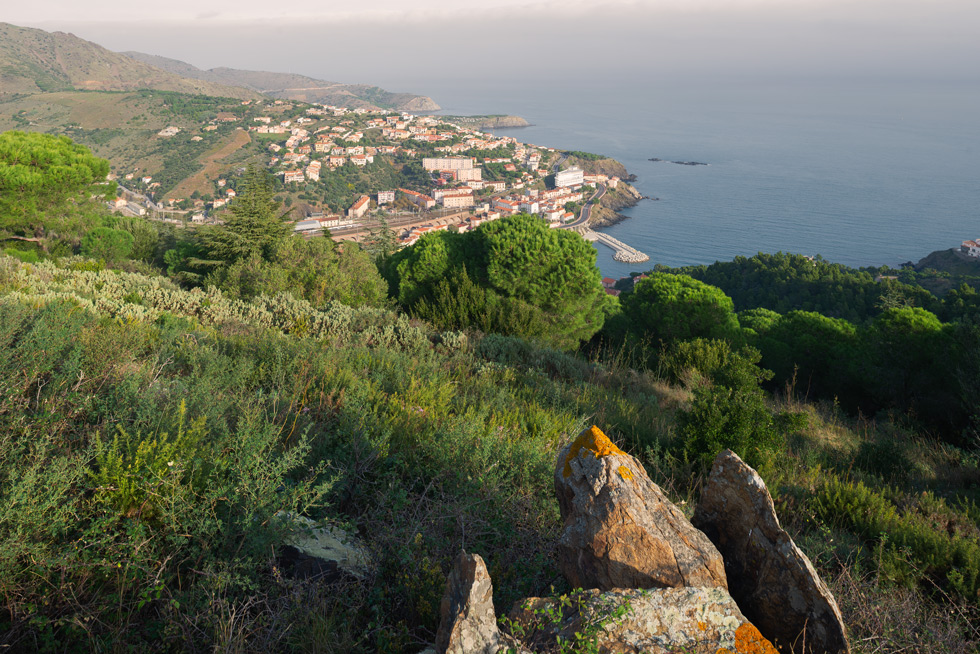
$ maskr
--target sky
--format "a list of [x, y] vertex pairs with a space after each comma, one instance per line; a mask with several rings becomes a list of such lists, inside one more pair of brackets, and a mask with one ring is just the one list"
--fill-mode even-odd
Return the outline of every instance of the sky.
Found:
[[331, 0], [242, 0], [219, 2], [208, 0], [169, 0], [165, 3], [145, 3], [128, 0], [45, 0], [5, 7], [0, 19], [14, 24], [70, 32], [116, 51], [135, 50], [179, 59], [203, 68], [219, 66], [298, 73], [332, 81], [372, 83], [392, 90], [424, 93], [478, 75], [494, 83], [516, 82], [532, 84], [562, 77], [659, 79], [712, 76], [736, 82], [755, 78], [881, 80], [942, 80], [980, 83], [980, 3], [975, 0], [605, 0], [362, 0], [344, 4]]

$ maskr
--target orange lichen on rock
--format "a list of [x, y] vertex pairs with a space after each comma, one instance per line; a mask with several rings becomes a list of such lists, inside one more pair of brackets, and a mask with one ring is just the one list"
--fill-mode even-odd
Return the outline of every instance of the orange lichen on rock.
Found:
[[631, 471], [625, 466], [621, 466], [616, 470], [622, 478], [626, 480], [633, 481], [633, 475]]
[[595, 425], [580, 434], [572, 444], [567, 454], [563, 471], [563, 476], [567, 478], [572, 472], [570, 464], [572, 460], [578, 456], [583, 449], [592, 452], [596, 459], [612, 455], [627, 455], [619, 448]]
[[735, 635], [734, 653], [726, 648], [721, 648], [717, 650], [716, 654], [779, 654], [778, 650], [765, 638], [761, 634], [755, 626], [750, 623], [746, 622], [737, 628]]

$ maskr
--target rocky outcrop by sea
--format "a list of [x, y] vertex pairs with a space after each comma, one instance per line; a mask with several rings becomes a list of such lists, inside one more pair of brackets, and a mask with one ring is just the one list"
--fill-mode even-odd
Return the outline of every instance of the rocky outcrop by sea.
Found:
[[692, 525], [649, 478], [641, 464], [614, 444], [601, 430], [593, 426], [560, 451], [555, 470], [555, 488], [565, 526], [557, 547], [562, 571], [576, 590], [559, 597], [529, 598], [517, 602], [499, 626], [494, 617], [491, 579], [479, 555], [460, 553], [447, 582], [436, 645], [425, 654], [485, 654], [549, 652], [570, 646], [602, 654], [665, 654], [672, 652], [703, 654], [847, 654], [849, 647], [836, 603], [804, 555], [779, 526], [768, 491], [758, 474], [731, 452], [722, 452], [717, 459], [694, 520], [708, 535]]
[[643, 199], [649, 199], [632, 186], [621, 182], [616, 189], [608, 189], [606, 194], [601, 198], [598, 204], [594, 207], [590, 218], [589, 225], [594, 228], [608, 227], [629, 218], [619, 212], [623, 209], [635, 206]]
[[654, 162], [661, 162], [670, 163], [678, 165], [693, 166], [708, 166], [709, 164], [703, 162], [691, 161], [672, 161], [666, 160], [659, 158], [650, 158], [649, 161]]

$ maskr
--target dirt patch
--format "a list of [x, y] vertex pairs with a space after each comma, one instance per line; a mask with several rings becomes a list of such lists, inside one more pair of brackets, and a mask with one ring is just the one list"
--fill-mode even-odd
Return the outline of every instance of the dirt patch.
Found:
[[188, 197], [196, 191], [204, 194], [213, 191], [210, 181], [218, 177], [223, 171], [223, 161], [252, 141], [247, 131], [241, 130], [235, 130], [231, 137], [203, 156], [201, 160], [203, 167], [200, 171], [180, 182], [173, 190], [168, 193], [168, 197]]

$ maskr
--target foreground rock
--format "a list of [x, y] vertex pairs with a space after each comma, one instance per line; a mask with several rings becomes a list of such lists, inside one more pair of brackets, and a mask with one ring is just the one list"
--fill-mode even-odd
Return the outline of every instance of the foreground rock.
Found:
[[842, 616], [832, 595], [819, 577], [808, 559], [779, 524], [769, 492], [758, 474], [731, 451], [725, 450], [717, 456], [693, 519], [694, 525], [704, 531], [724, 556], [730, 592], [751, 621], [784, 653], [849, 653]]
[[670, 587], [686, 586], [728, 589], [722, 556], [707, 537], [691, 525], [680, 511], [670, 502], [637, 461], [614, 445], [597, 427], [591, 427], [560, 452], [555, 472], [555, 487], [565, 528], [557, 546], [560, 568], [573, 587], [600, 589]]
[[[731, 597], [719, 588], [671, 588], [647, 590], [623, 589], [604, 592], [592, 590], [573, 595], [567, 600], [533, 598], [517, 604], [509, 616], [518, 631], [526, 634], [525, 643], [535, 651], [555, 651], [561, 643], [578, 645], [575, 651], [595, 651], [606, 654], [662, 654], [682, 652], [693, 654], [778, 654], [775, 649], [743, 615]], [[555, 621], [545, 616], [560, 615], [562, 619]]]
[[326, 581], [334, 581], [345, 575], [362, 580], [371, 570], [371, 561], [369, 551], [339, 527], [327, 525], [323, 526], [309, 518], [282, 511], [275, 515], [289, 529], [280, 552], [280, 562], [285, 570], [294, 577], [307, 578], [316, 578]]
[[492, 598], [492, 582], [483, 560], [479, 555], [462, 552], [457, 556], [448, 578], [440, 609], [441, 614], [435, 649], [438, 654], [493, 654], [510, 649], [517, 654], [528, 654], [518, 643], [498, 630]]

